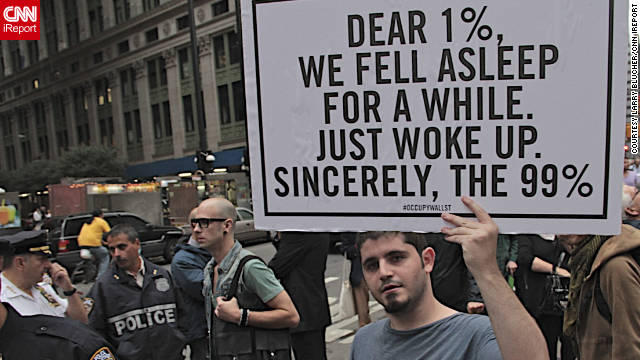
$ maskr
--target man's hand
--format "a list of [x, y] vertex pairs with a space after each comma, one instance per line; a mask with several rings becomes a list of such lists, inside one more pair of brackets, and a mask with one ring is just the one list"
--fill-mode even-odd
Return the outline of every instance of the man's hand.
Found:
[[441, 230], [447, 241], [454, 242], [461, 245], [465, 262], [472, 274], [481, 273], [485, 271], [490, 271], [497, 270], [496, 252], [498, 228], [487, 212], [471, 199], [469, 197], [463, 196], [461, 200], [475, 215], [478, 221], [446, 213], [442, 213], [442, 218], [455, 226], [454, 228], [444, 227]]
[[60, 288], [64, 291], [69, 291], [74, 289], [67, 271], [64, 267], [57, 263], [52, 263], [49, 269], [50, 275], [55, 285]]
[[216, 298], [217, 305], [213, 313], [220, 319], [224, 321], [236, 324], [240, 323], [242, 313], [238, 305], [237, 300], [234, 296], [230, 301], [225, 301], [225, 297], [220, 296]]
[[480, 302], [471, 301], [467, 303], [467, 312], [470, 314], [480, 314], [484, 313], [485, 309], [484, 303]]
[[509, 273], [513, 276], [518, 267], [517, 263], [511, 260], [506, 264], [506, 268]]

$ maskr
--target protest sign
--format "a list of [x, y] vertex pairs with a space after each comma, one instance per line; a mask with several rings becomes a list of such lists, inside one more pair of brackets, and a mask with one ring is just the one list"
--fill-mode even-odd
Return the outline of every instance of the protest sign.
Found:
[[563, 233], [615, 233], [619, 231], [626, 92], [627, 24], [628, 8], [626, 2], [570, 0], [555, 1], [493, 0], [475, 4], [464, 1], [303, 0], [285, 1], [241, 1], [245, 81], [253, 199], [256, 226], [269, 229], [438, 231], [445, 223], [439, 218], [443, 211], [472, 216], [458, 198], [468, 194], [488, 210], [504, 232]]

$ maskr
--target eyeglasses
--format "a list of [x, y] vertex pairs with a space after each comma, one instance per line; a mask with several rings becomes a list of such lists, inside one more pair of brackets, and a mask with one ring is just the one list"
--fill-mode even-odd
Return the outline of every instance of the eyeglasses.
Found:
[[200, 228], [204, 229], [208, 228], [210, 223], [218, 221], [223, 222], [227, 220], [226, 218], [194, 218], [190, 220], [191, 226], [193, 228], [195, 228], [197, 224], [198, 226], [199, 224]]

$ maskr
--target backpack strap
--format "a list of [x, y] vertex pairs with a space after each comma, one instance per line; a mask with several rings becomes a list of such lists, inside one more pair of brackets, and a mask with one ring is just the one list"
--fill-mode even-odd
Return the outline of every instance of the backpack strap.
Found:
[[243, 270], [244, 265], [249, 261], [255, 259], [263, 261], [260, 257], [253, 255], [247, 255], [241, 259], [237, 267], [235, 272], [230, 286], [228, 291], [225, 295], [225, 301], [230, 301], [236, 294], [240, 276]]
[[[609, 307], [605, 299], [601, 289], [600, 280], [600, 271], [599, 269], [595, 276], [595, 283], [594, 296], [597, 308], [599, 312], [607, 321], [610, 325], [612, 322], [612, 315]], [[628, 254], [636, 261], [636, 263], [640, 264], [640, 247], [631, 250]]]

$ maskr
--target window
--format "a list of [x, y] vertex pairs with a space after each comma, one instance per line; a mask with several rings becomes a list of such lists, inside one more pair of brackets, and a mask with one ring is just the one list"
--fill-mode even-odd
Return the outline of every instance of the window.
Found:
[[226, 57], [224, 45], [224, 40], [222, 35], [214, 37], [213, 41], [214, 45], [215, 65], [217, 69], [224, 67], [226, 64]]
[[123, 99], [125, 99], [129, 96], [131, 95], [130, 85], [129, 80], [129, 70], [125, 70], [120, 72], [120, 81], [121, 95]]
[[46, 135], [38, 137], [38, 141], [39, 153], [42, 154], [45, 159], [49, 159], [49, 146], [48, 137], [49, 136]]
[[18, 85], [13, 88], [14, 96], [15, 97], [21, 96], [22, 94], [22, 87], [19, 85]]
[[182, 97], [184, 115], [183, 113], [185, 124], [185, 132], [194, 132], [194, 126], [193, 107], [191, 95], [186, 95]]
[[38, 79], [34, 79], [32, 83], [34, 89], [38, 89], [39, 87], [39, 81]]
[[113, 117], [107, 117], [99, 121], [100, 131], [100, 139], [102, 145], [113, 145]]
[[145, 11], [147, 11], [159, 6], [160, 2], [160, 0], [144, 0], [143, 5], [144, 12]]
[[167, 86], [167, 76], [164, 59], [162, 57], [158, 57], [147, 61], [147, 65], [149, 86], [150, 89], [154, 89], [160, 86]]
[[240, 63], [242, 55], [241, 43], [239, 35], [235, 31], [228, 34], [229, 45], [230, 59], [230, 63], [235, 64]]
[[27, 44], [29, 56], [29, 60], [32, 65], [38, 62], [39, 60], [39, 53], [38, 42], [37, 40], [33, 40], [31, 41], [27, 41]]
[[70, 65], [71, 71], [71, 73], [75, 73], [79, 71], [79, 62], [75, 61], [77, 62], [75, 62]]
[[122, 23], [126, 21], [130, 18], [131, 14], [130, 13], [130, 5], [129, 0], [113, 0], [116, 18], [116, 24], [118, 24]]
[[132, 119], [131, 112], [125, 112], [124, 115], [125, 126], [126, 136], [127, 145], [132, 145], [134, 142], [135, 137], [134, 132], [133, 123]]
[[180, 68], [180, 78], [184, 80], [191, 77], [191, 67], [189, 63], [190, 63], [190, 56], [189, 48], [183, 48], [178, 51], [179, 64]]
[[158, 104], [154, 104], [153, 106], [152, 104], [152, 116], [154, 127], [154, 139], [158, 139], [162, 138], [162, 122], [159, 105]]
[[7, 164], [9, 169], [13, 170], [17, 168], [16, 156], [15, 151], [15, 147], [12, 145], [10, 145], [5, 147], [5, 151]]
[[36, 128], [42, 128], [46, 127], [46, 118], [45, 114], [44, 103], [40, 102], [35, 102], [33, 106]]
[[101, 51], [100, 52], [94, 53], [93, 56], [93, 60], [94, 64], [98, 64], [102, 62], [103, 60], [103, 55]]
[[18, 72], [20, 70], [24, 67], [24, 63], [23, 54], [21, 54], [18, 41], [8, 41], [9, 46], [9, 50], [12, 67], [14, 72]]
[[141, 121], [140, 114], [139, 110], [134, 110], [133, 115], [134, 113], [134, 120], [136, 132], [136, 143], [138, 143], [138, 144], [142, 142], [142, 134]]
[[41, 1], [41, 11], [42, 15], [41, 22], [41, 28], [43, 25], [46, 30], [45, 37], [47, 41], [47, 49], [49, 56], [57, 53], [58, 49], [57, 22], [54, 10], [54, 1]]
[[179, 30], [184, 29], [189, 27], [189, 19], [188, 15], [185, 15], [181, 17], [176, 19], [177, 30]]
[[21, 146], [23, 158], [23, 161], [26, 163], [30, 162], [32, 158], [32, 155], [30, 141], [26, 140], [27, 141], [22, 141]]
[[229, 10], [228, 0], [220, 0], [222, 1], [217, 1], [212, 4], [212, 8], [213, 16], [215, 16], [228, 12]]
[[158, 31], [157, 27], [155, 28], [154, 28], [145, 32], [146, 42], [149, 43], [158, 40]]
[[236, 122], [242, 122], [246, 121], [246, 110], [244, 100], [244, 91], [243, 86], [241, 81], [237, 81], [232, 83], [232, 88], [234, 104], [234, 113]]
[[123, 41], [118, 44], [118, 49], [120, 55], [129, 51], [129, 44], [128, 40], [124, 40], [126, 41]]
[[227, 124], [231, 122], [230, 115], [230, 110], [228, 90], [228, 86], [226, 84], [224, 85], [218, 86], [218, 92], [220, 115], [221, 124]]
[[162, 103], [165, 126], [165, 136], [170, 137], [168, 136], [172, 136], [172, 128], [170, 110], [170, 106], [169, 101], [166, 101]]

